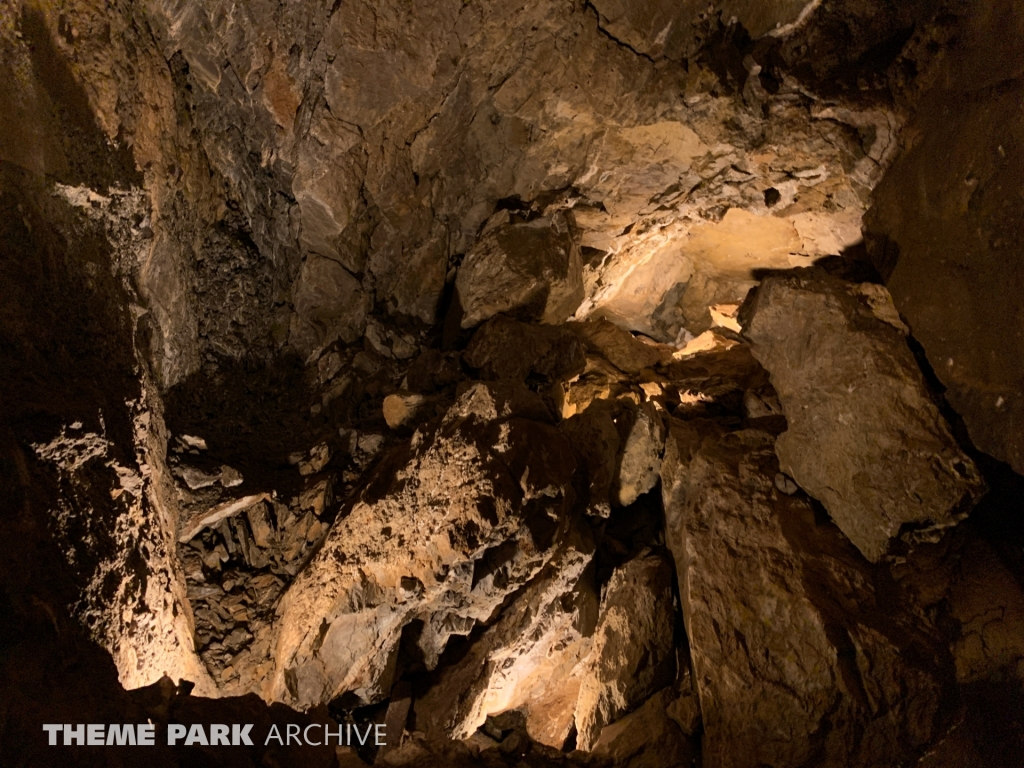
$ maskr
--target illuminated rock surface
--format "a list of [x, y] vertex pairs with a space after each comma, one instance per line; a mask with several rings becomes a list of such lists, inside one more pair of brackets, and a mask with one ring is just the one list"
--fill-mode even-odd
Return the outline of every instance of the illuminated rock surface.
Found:
[[283, 3], [11, 0], [0, 13], [0, 460], [0, 763], [135, 766], [135, 752], [47, 745], [42, 723], [210, 722], [388, 724], [388, 748], [154, 747], [145, 762], [158, 765], [683, 766], [1010, 768], [1024, 751], [1020, 411], [1019, 213], [1021, 10], [1009, 0], [969, 6], [945, 0], [535, 2], [367, 0]]

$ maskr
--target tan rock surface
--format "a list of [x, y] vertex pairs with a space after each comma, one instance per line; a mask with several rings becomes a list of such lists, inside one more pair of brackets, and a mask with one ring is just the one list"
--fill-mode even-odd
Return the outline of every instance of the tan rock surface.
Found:
[[564, 529], [565, 516], [572, 501], [570, 481], [575, 466], [571, 451], [552, 426], [522, 418], [513, 388], [475, 384], [462, 395], [434, 432], [417, 432], [407, 450], [389, 457], [347, 515], [332, 528], [321, 550], [282, 599], [277, 618], [278, 635], [273, 652], [277, 668], [266, 694], [302, 707], [324, 702], [349, 690], [368, 703], [385, 696], [401, 629], [415, 618], [425, 622], [420, 642], [425, 657], [435, 663], [450, 634], [467, 634], [476, 621], [488, 618], [507, 595], [533, 577], [549, 560]]
[[591, 653], [581, 677], [580, 691], [575, 712], [578, 749], [589, 750], [593, 748], [604, 728], [637, 706], [655, 692], [673, 680], [675, 671], [674, 618], [672, 586], [673, 572], [671, 563], [660, 554], [645, 553], [615, 570], [604, 590], [599, 621], [594, 635]]

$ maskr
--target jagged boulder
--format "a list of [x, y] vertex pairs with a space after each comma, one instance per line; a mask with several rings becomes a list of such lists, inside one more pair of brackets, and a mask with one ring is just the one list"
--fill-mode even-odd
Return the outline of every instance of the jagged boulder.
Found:
[[934, 629], [895, 595], [875, 592], [876, 568], [865, 561], [831, 524], [816, 522], [812, 505], [803, 494], [785, 495], [775, 487], [776, 464], [772, 435], [751, 429], [727, 434], [712, 421], [672, 422], [662, 473], [667, 542], [675, 558], [694, 675], [704, 725], [703, 764], [709, 768], [744, 766], [870, 766], [912, 763], [942, 728], [940, 701], [952, 673], [948, 653]]
[[564, 326], [550, 326], [522, 323], [504, 316], [499, 316], [485, 323], [474, 335], [464, 355], [465, 364], [480, 371], [481, 378], [488, 380], [524, 381], [530, 374], [555, 381], [566, 381], [582, 373], [586, 364], [584, 347], [577, 335]]
[[410, 444], [385, 458], [362, 493], [331, 530], [318, 554], [296, 579], [278, 607], [273, 655], [276, 669], [263, 694], [305, 708], [349, 692], [366, 702], [380, 701], [388, 692], [402, 629], [413, 621], [423, 622], [418, 642], [428, 668], [433, 666], [451, 634], [467, 634], [478, 620], [488, 619], [507, 597], [535, 576], [551, 558], [564, 535], [573, 498], [571, 479], [576, 467], [573, 453], [556, 429], [543, 421], [548, 411], [534, 394], [519, 387], [471, 384], [433, 430], [415, 432]]
[[590, 750], [598, 740], [603, 728], [634, 708], [673, 680], [675, 669], [674, 621], [672, 585], [673, 571], [671, 563], [658, 553], [644, 553], [614, 571], [604, 591], [598, 625], [594, 634], [593, 649], [584, 669], [575, 714], [578, 749]]
[[523, 318], [550, 324], [564, 322], [578, 308], [584, 297], [579, 237], [572, 214], [565, 212], [527, 222], [496, 224], [469, 250], [456, 278], [456, 286], [463, 311], [462, 328], [471, 328], [501, 312], [514, 312]]
[[440, 679], [416, 705], [417, 728], [432, 737], [469, 738], [489, 716], [516, 709], [522, 714], [528, 734], [536, 741], [561, 749], [570, 734], [580, 683], [579, 665], [590, 653], [599, 600], [593, 582], [593, 569], [588, 569], [594, 554], [593, 541], [580, 530], [550, 562], [456, 664], [445, 669]]
[[745, 335], [751, 340], [753, 354], [769, 372], [788, 421], [788, 430], [779, 437], [776, 448], [782, 470], [825, 506], [837, 524], [869, 560], [876, 561], [889, 550], [891, 540], [902, 535], [913, 541], [931, 539], [966, 515], [983, 490], [983, 482], [971, 459], [958, 447], [942, 415], [927, 393], [923, 376], [906, 341], [907, 332], [885, 288], [872, 284], [850, 284], [816, 270], [767, 277], [743, 313]]

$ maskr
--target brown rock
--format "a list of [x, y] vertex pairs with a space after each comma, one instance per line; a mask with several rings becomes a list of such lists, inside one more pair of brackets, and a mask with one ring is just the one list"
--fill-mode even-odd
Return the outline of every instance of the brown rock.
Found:
[[305, 261], [296, 283], [294, 299], [295, 314], [292, 320], [289, 341], [305, 358], [314, 356], [338, 338], [350, 344], [363, 334], [368, 306], [367, 298], [356, 279], [337, 262], [327, 258], [311, 255]]
[[704, 725], [704, 766], [874, 766], [911, 760], [938, 734], [941, 682], [949, 673], [939, 639], [924, 620], [907, 611], [899, 621], [892, 621], [893, 604], [880, 605], [875, 594], [873, 571], [833, 526], [816, 524], [810, 503], [803, 497], [780, 494], [773, 485], [777, 467], [771, 435], [751, 430], [725, 434], [710, 422], [676, 422], [672, 424], [662, 472], [668, 543], [675, 557], [694, 674]]
[[924, 381], [905, 339], [906, 332], [884, 288], [869, 284], [849, 284], [819, 272], [804, 272], [766, 278], [745, 313], [744, 326], [755, 356], [769, 372], [788, 420], [788, 431], [780, 436], [776, 447], [782, 470], [822, 503], [845, 534], [873, 562], [886, 553], [891, 539], [902, 535], [910, 541], [931, 539], [966, 515], [984, 486], [972, 461], [958, 448], [942, 416], [929, 398]]
[[629, 506], [641, 495], [651, 490], [658, 481], [666, 432], [664, 422], [656, 407], [648, 402], [630, 410], [620, 425], [620, 433], [624, 432], [622, 453], [618, 463], [617, 479], [613, 486], [613, 501], [622, 506]]
[[415, 419], [418, 412], [422, 410], [427, 401], [424, 396], [416, 394], [398, 393], [385, 397], [383, 404], [383, 417], [390, 428], [395, 429], [407, 424]]
[[571, 213], [557, 213], [553, 217], [497, 227], [480, 239], [467, 254], [455, 280], [463, 312], [462, 328], [470, 328], [501, 312], [513, 312], [524, 318], [550, 324], [563, 322], [576, 310], [583, 298], [582, 268], [577, 234]]
[[593, 753], [598, 756], [610, 758], [616, 766], [624, 768], [661, 768], [676, 767], [689, 768], [696, 754], [695, 745], [667, 714], [672, 704], [673, 693], [668, 689], [663, 689], [649, 698], [641, 707], [602, 729], [600, 736], [593, 748]]
[[489, 321], [475, 333], [463, 357], [467, 365], [480, 370], [481, 377], [486, 380], [524, 381], [531, 373], [555, 381], [568, 381], [584, 371], [586, 363], [583, 347], [576, 335], [566, 327], [552, 327], [518, 322], [507, 317], [499, 316]]
[[435, 430], [415, 433], [410, 445], [386, 459], [348, 513], [331, 530], [323, 546], [282, 599], [277, 615], [276, 670], [268, 690], [269, 696], [303, 706], [327, 701], [348, 690], [369, 703], [386, 695], [402, 628], [417, 618], [424, 623], [418, 643], [430, 667], [451, 635], [468, 633], [476, 621], [488, 618], [507, 596], [533, 577], [551, 557], [565, 529], [565, 516], [572, 501], [570, 481], [576, 465], [570, 449], [552, 426], [524, 418], [519, 403], [531, 401], [508, 386], [476, 384], [463, 393]]
[[598, 625], [594, 634], [593, 647], [583, 673], [575, 714], [578, 749], [590, 750], [601, 735], [601, 729], [632, 709], [653, 693], [672, 681], [675, 670], [674, 622], [672, 586], [673, 571], [671, 563], [659, 554], [645, 553], [615, 570], [604, 591]]
[[588, 351], [601, 355], [618, 368], [627, 373], [635, 374], [647, 368], [651, 368], [660, 363], [671, 361], [672, 348], [662, 345], [647, 344], [633, 336], [630, 332], [607, 320], [601, 319], [568, 324], [583, 339]]
[[960, 561], [960, 570], [950, 589], [949, 600], [950, 616], [962, 625], [953, 646], [958, 681], [965, 682], [996, 679], [1004, 672], [1024, 682], [1024, 594], [1020, 585], [989, 545], [980, 540], [972, 542]]

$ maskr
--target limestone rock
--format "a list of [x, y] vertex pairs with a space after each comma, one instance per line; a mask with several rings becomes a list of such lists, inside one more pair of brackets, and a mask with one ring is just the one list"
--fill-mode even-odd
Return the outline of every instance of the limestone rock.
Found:
[[712, 3], [689, 0], [681, 2], [669, 2], [665, 0], [644, 0], [632, 3], [621, 0], [595, 0], [593, 6], [598, 13], [601, 26], [611, 35], [638, 51], [653, 58], [665, 58], [679, 60], [690, 57], [698, 48], [704, 19], [718, 15], [724, 20], [732, 18], [734, 23], [739, 22], [755, 38], [796, 22], [803, 15], [813, 11], [815, 7], [802, 0], [776, 0], [772, 2], [753, 2], [749, 0], [722, 0]]
[[675, 671], [674, 621], [672, 586], [673, 572], [671, 563], [659, 553], [645, 553], [614, 571], [602, 598], [600, 616], [586, 670], [583, 674], [575, 714], [578, 749], [590, 750], [597, 741], [604, 727], [632, 709], [653, 693], [672, 681]]
[[672, 348], [644, 343], [622, 328], [607, 320], [595, 320], [569, 324], [571, 328], [583, 339], [588, 351], [599, 354], [624, 372], [634, 374], [670, 359]]
[[[974, 444], [984, 452], [1010, 464], [1017, 473], [1024, 473], [1024, 319], [1020, 309], [1020, 287], [1024, 271], [1015, 246], [1024, 230], [1018, 202], [1009, 203], [1005, 193], [1024, 173], [1024, 157], [1010, 150], [1024, 135], [1019, 106], [1024, 96], [1020, 55], [1009, 51], [1024, 32], [1024, 8], [1009, 2], [993, 13], [958, 15], [956, 39], [964, 41], [954, 57], [941, 57], [928, 81], [930, 92], [908, 128], [921, 139], [902, 147], [891, 169], [881, 181], [865, 222], [866, 242], [902, 316], [906, 317], [944, 387], [947, 400], [962, 418]], [[1007, 83], [1007, 88], [993, 88], [994, 83]]]
[[651, 697], [636, 710], [602, 729], [600, 736], [593, 748], [594, 756], [611, 758], [615, 765], [625, 768], [665, 768], [669, 766], [682, 766], [687, 768], [691, 765], [695, 755], [695, 745], [667, 713], [674, 702], [670, 689], [664, 689]]
[[567, 381], [583, 372], [586, 363], [583, 346], [577, 336], [569, 328], [542, 326], [518, 322], [507, 317], [499, 316], [487, 322], [474, 335], [464, 355], [466, 364], [479, 370], [482, 378], [489, 380], [523, 381], [531, 374], [555, 381]]
[[629, 506], [658, 482], [665, 437], [664, 421], [652, 403], [638, 405], [626, 399], [619, 401], [595, 400], [586, 410], [567, 419], [561, 428], [583, 461], [590, 495], [588, 506], [590, 514], [606, 518], [610, 513], [610, 506]]
[[480, 239], [467, 254], [455, 280], [463, 312], [461, 327], [471, 328], [501, 312], [512, 312], [524, 318], [551, 324], [563, 322], [577, 309], [583, 298], [582, 266], [575, 222], [570, 213], [558, 213], [553, 216], [522, 223], [511, 223], [497, 227]]
[[297, 282], [294, 295], [295, 313], [291, 325], [289, 341], [303, 356], [311, 357], [338, 338], [350, 343], [363, 334], [368, 307], [367, 299], [356, 279], [340, 264], [332, 259], [311, 255], [304, 263]]
[[953, 649], [958, 679], [963, 682], [996, 679], [1007, 672], [1024, 682], [1024, 591], [993, 550], [985, 543], [976, 540], [961, 560], [959, 573], [949, 593], [950, 616], [962, 625]]
[[383, 404], [383, 415], [389, 427], [395, 429], [404, 425], [416, 418], [417, 413], [422, 410], [427, 403], [427, 398], [421, 395], [413, 394], [396, 393], [385, 397]]
[[591, 404], [586, 410], [567, 419], [560, 427], [582, 460], [582, 464], [585, 469], [588, 492], [588, 514], [606, 519], [611, 513], [612, 487], [617, 478], [618, 461], [622, 440], [615, 420], [621, 408], [617, 403], [599, 399]]
[[673, 422], [662, 472], [667, 541], [675, 557], [695, 683], [704, 724], [703, 757], [705, 766], [871, 766], [912, 761], [941, 729], [940, 699], [949, 670], [934, 629], [911, 611], [898, 622], [889, 621], [894, 606], [875, 594], [873, 571], [834, 527], [817, 523], [806, 497], [780, 495], [773, 484], [777, 467], [771, 435], [753, 429], [728, 434], [708, 421]]
[[465, 739], [483, 725], [488, 716], [516, 709], [522, 716], [528, 733], [536, 741], [561, 749], [571, 731], [580, 683], [578, 668], [588, 654], [597, 617], [598, 598], [589, 568], [594, 552], [590, 537], [576, 535], [549, 562], [547, 566], [517, 595], [514, 603], [502, 613], [501, 618], [480, 637], [458, 663], [446, 669], [436, 684], [416, 705], [417, 727], [429, 736]]
[[450, 634], [468, 634], [476, 621], [488, 618], [507, 596], [532, 578], [551, 557], [564, 533], [573, 495], [570, 481], [576, 465], [571, 451], [554, 427], [522, 416], [544, 414], [545, 408], [510, 386], [474, 384], [463, 393], [434, 430], [416, 432], [409, 446], [389, 456], [378, 468], [365, 490], [329, 533], [323, 546], [282, 599], [276, 619], [275, 670], [267, 695], [305, 707], [351, 692], [366, 702], [379, 701], [387, 692], [402, 627], [415, 620], [424, 622], [418, 643], [429, 667], [434, 665]]
[[822, 503], [845, 534], [873, 562], [886, 553], [893, 538], [904, 535], [909, 541], [931, 539], [966, 515], [984, 486], [972, 461], [958, 448], [941, 414], [929, 398], [922, 375], [906, 342], [905, 331], [883, 287], [847, 283], [818, 272], [804, 272], [793, 275], [767, 277], [745, 312], [744, 328], [755, 356], [769, 372], [788, 421], [788, 431], [780, 436], [776, 447], [782, 470]]
[[658, 481], [666, 433], [663, 420], [654, 405], [648, 402], [641, 405], [631, 413], [632, 418], [624, 423], [629, 429], [623, 437], [623, 449], [618, 464], [617, 480], [613, 487], [613, 500], [622, 506], [629, 506], [641, 495], [651, 490]]

